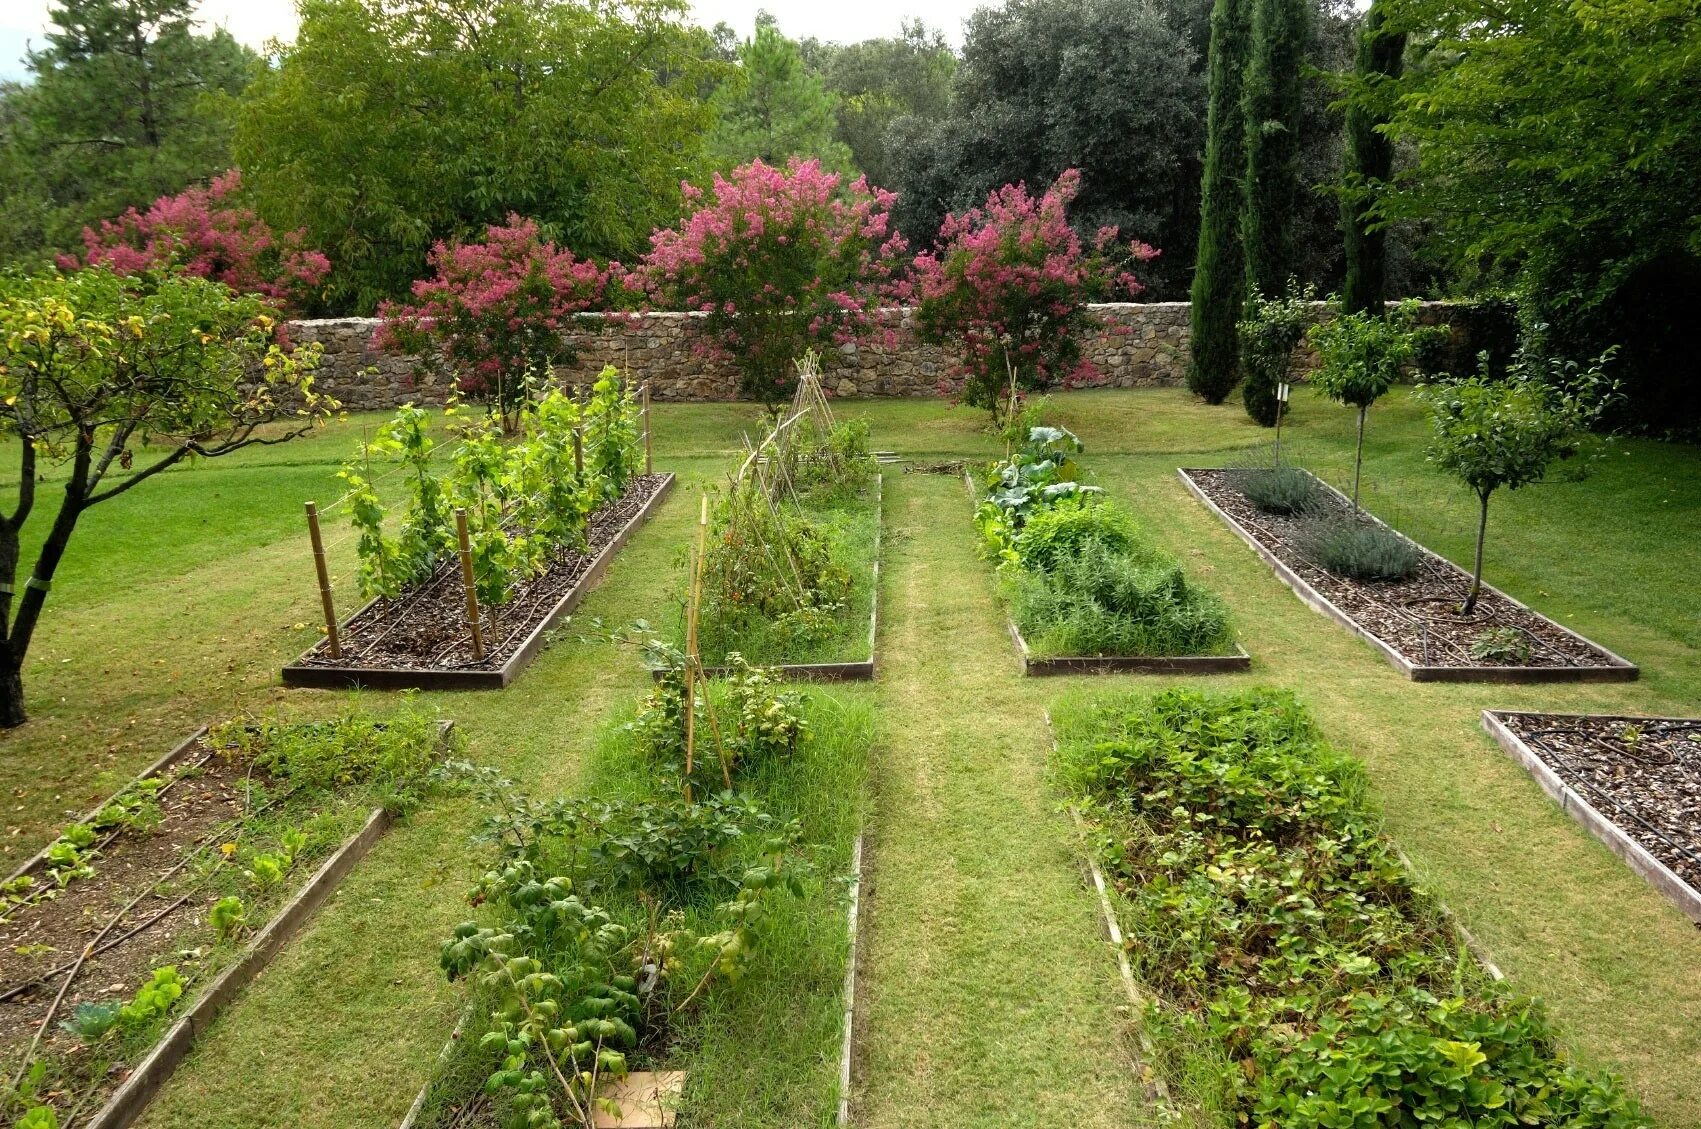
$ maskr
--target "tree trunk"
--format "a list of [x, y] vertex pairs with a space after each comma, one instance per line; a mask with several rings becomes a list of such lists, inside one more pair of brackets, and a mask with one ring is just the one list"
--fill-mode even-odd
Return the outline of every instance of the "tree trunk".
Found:
[[1364, 406], [1359, 409], [1357, 428], [1357, 442], [1355, 450], [1355, 460], [1352, 501], [1355, 517], [1360, 511], [1360, 479], [1362, 464], [1362, 451], [1365, 423], [1368, 406]]
[[1480, 494], [1479, 522], [1476, 541], [1472, 585], [1465, 601], [1461, 608], [1461, 614], [1469, 616], [1473, 614], [1479, 599], [1482, 583], [1485, 538], [1488, 516], [1489, 494]]
[[24, 694], [21, 670], [7, 662], [0, 669], [0, 729], [12, 729], [23, 725], [28, 719], [25, 711]]

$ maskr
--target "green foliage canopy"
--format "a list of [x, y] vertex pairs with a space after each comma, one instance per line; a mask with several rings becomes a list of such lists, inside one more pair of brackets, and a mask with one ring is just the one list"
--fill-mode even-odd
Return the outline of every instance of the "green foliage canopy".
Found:
[[634, 0], [611, 7], [559, 0], [535, 3], [512, 0], [303, 0], [299, 36], [242, 109], [235, 146], [264, 216], [279, 228], [304, 228], [336, 265], [328, 299], [335, 308], [368, 313], [383, 298], [400, 297], [423, 271], [432, 244], [475, 236], [512, 213], [537, 219], [544, 234], [581, 255], [616, 256], [640, 251], [651, 229], [674, 222], [680, 207], [679, 183], [697, 172], [701, 133], [710, 120], [698, 87], [715, 70], [705, 34], [686, 27], [679, 0]]
[[0, 93], [0, 185], [7, 203], [0, 211], [0, 261], [38, 258], [41, 252], [75, 248], [83, 228], [209, 177], [228, 168], [233, 102], [261, 66], [259, 59], [221, 29], [202, 35], [194, 28], [192, 0], [60, 0], [51, 11], [46, 47], [27, 56], [34, 81], [6, 86]]
[[771, 16], [759, 15], [753, 37], [740, 43], [736, 51], [738, 69], [716, 92], [712, 101], [718, 120], [707, 141], [709, 154], [718, 167], [729, 169], [757, 159], [771, 165], [784, 165], [789, 157], [814, 158], [831, 171], [848, 172], [852, 166], [851, 151], [835, 137], [839, 99], [822, 84], [821, 77], [807, 67], [797, 43], [783, 36]]

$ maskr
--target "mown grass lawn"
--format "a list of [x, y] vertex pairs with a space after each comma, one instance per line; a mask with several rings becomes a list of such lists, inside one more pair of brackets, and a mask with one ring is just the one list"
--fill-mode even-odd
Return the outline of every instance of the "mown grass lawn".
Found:
[[[1409, 684], [1367, 646], [1305, 607], [1175, 479], [1176, 465], [1220, 465], [1268, 438], [1235, 405], [1206, 409], [1176, 390], [1076, 393], [1055, 398], [1054, 419], [1082, 435], [1101, 481], [1144, 518], [1164, 545], [1227, 600], [1255, 669], [1212, 684], [1289, 686], [1312, 706], [1332, 741], [1366, 760], [1392, 832], [1519, 987], [1544, 994], [1581, 1058], [1619, 1069], [1663, 1125], [1701, 1127], [1701, 934], [1547, 801], [1477, 727], [1482, 707], [1696, 714], [1701, 700], [1701, 588], [1694, 579], [1701, 528], [1701, 450], [1641, 442], [1621, 443], [1585, 482], [1559, 481], [1495, 499], [1488, 559], [1489, 580], [1644, 667], [1642, 681], [1626, 685], [1495, 687]], [[867, 1126], [1134, 1125], [1142, 1115], [1125, 1055], [1117, 985], [1048, 780], [1045, 708], [1059, 697], [1111, 682], [1019, 679], [958, 480], [888, 470], [880, 678], [871, 691], [880, 740], [875, 750], [856, 1121]], [[340, 494], [334, 473], [369, 417], [304, 442], [175, 471], [88, 515], [57, 583], [26, 676], [33, 722], [0, 738], [6, 858], [16, 860], [194, 726], [246, 708], [328, 713], [346, 696], [278, 688], [276, 669], [314, 639], [317, 604], [299, 504]], [[399, 827], [349, 879], [337, 899], [222, 1020], [145, 1119], [152, 1126], [383, 1125], [405, 1109], [453, 1020], [457, 997], [435, 969], [437, 940], [462, 913], [472, 807], [454, 802]], [[648, 680], [630, 653], [566, 633], [508, 692], [427, 696], [466, 727], [473, 754], [540, 792], [574, 788], [608, 719], [642, 693]], [[665, 620], [702, 484], [729, 471], [757, 412], [748, 405], [658, 405], [657, 467], [680, 471], [684, 486], [622, 554], [581, 617]], [[1420, 411], [1403, 390], [1372, 412], [1365, 468], [1369, 506], [1442, 553], [1464, 560], [1473, 530], [1472, 499], [1425, 465]], [[872, 422], [875, 444], [922, 464], [996, 452], [977, 414], [932, 400], [841, 404]], [[1283, 436], [1291, 452], [1337, 483], [1350, 470], [1352, 414], [1302, 393]], [[331, 532], [334, 572], [352, 576], [352, 549], [339, 525]], [[1116, 687], [1155, 687], [1181, 680], [1116, 676]], [[362, 704], [381, 713], [392, 699], [368, 694]]]

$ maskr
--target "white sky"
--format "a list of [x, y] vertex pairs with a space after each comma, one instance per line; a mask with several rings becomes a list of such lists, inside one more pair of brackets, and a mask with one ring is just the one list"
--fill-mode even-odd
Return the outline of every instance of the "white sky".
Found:
[[[953, 44], [961, 46], [962, 23], [969, 13], [988, 0], [860, 0], [856, 3], [815, 0], [693, 0], [693, 19], [707, 27], [723, 20], [748, 35], [758, 8], [775, 13], [783, 32], [794, 38], [809, 37], [846, 42], [896, 33], [902, 19], [920, 15], [932, 26], [942, 29]], [[199, 11], [204, 22], [225, 27], [239, 40], [258, 49], [271, 37], [291, 39], [297, 26], [293, 0], [201, 0]], [[49, 0], [3, 0], [0, 4], [0, 78], [20, 78], [25, 72], [20, 60], [30, 39], [39, 45], [48, 21]]]

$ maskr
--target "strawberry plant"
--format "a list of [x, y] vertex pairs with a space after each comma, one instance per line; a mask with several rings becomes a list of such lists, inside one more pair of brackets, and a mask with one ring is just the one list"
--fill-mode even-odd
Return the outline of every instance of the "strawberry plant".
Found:
[[1362, 766], [1324, 743], [1309, 716], [1290, 693], [1258, 690], [1217, 697], [1186, 691], [1105, 700], [1068, 725], [1061, 758], [1096, 826], [1095, 849], [1120, 898], [1120, 914], [1139, 976], [1165, 1001], [1147, 1016], [1156, 1034], [1239, 1065], [1218, 1073], [1212, 1102], [1239, 1123], [1264, 1126], [1557, 1125], [1642, 1129], [1649, 1125], [1613, 1080], [1582, 1070], [1562, 1055], [1538, 1001], [1515, 995], [1476, 967], [1430, 897], [1417, 886], [1369, 803]]

